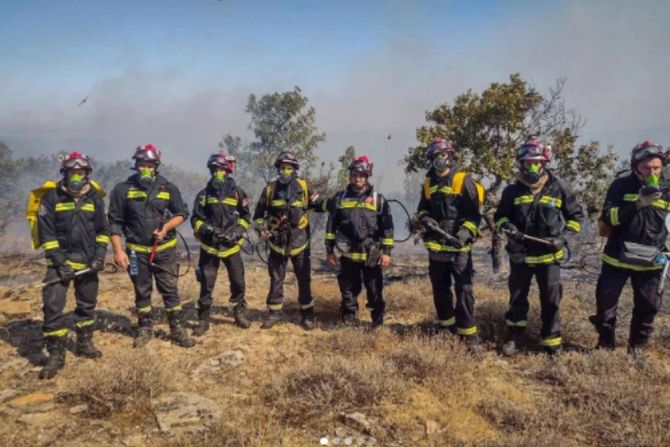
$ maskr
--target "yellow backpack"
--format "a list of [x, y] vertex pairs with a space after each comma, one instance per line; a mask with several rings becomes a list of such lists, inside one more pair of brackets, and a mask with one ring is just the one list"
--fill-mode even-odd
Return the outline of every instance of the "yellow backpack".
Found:
[[[451, 187], [454, 195], [462, 195], [463, 184], [464, 180], [469, 173], [462, 171], [458, 171], [453, 177]], [[483, 205], [485, 197], [485, 188], [478, 181], [474, 181], [477, 193], [478, 201], [480, 207]], [[423, 184], [424, 196], [427, 200], [431, 197], [430, 191], [430, 186], [431, 181], [430, 177], [426, 177]]]
[[[25, 217], [28, 222], [31, 234], [32, 244], [33, 249], [36, 250], [40, 247], [39, 238], [37, 230], [37, 219], [42, 198], [46, 195], [46, 193], [58, 187], [58, 182], [54, 181], [46, 181], [43, 185], [29, 192], [29, 194]], [[98, 193], [101, 198], [105, 197], [106, 193], [96, 181], [90, 180], [89, 182], [91, 185]]]

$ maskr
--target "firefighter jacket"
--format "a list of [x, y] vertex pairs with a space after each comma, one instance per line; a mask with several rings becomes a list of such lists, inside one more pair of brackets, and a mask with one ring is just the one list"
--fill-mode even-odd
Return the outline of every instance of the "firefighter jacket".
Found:
[[[528, 186], [519, 180], [507, 186], [503, 191], [501, 200], [494, 216], [498, 231], [506, 223], [511, 223], [516, 226], [519, 231], [527, 235], [542, 239], [562, 237], [564, 232], [579, 233], [584, 215], [581, 206], [567, 183], [547, 170], [548, 179], [541, 190], [534, 196]], [[566, 254], [563, 249], [554, 252], [545, 245], [528, 241], [520, 242], [509, 240], [506, 247], [512, 263], [524, 263], [532, 265], [553, 263], [563, 258]]]
[[89, 186], [88, 191], [76, 198], [66, 191], [60, 181], [57, 186], [46, 193], [41, 199], [37, 219], [37, 229], [40, 246], [44, 249], [48, 265], [58, 267], [67, 263], [75, 270], [84, 270], [95, 258], [104, 259], [110, 238], [110, 232], [105, 211], [105, 205], [100, 193], [96, 188]]
[[[152, 185], [145, 189], [140, 185], [137, 174], [131, 176], [125, 181], [117, 184], [110, 195], [109, 218], [111, 233], [126, 236], [126, 248], [141, 253], [150, 253], [152, 249], [154, 230], [159, 229], [165, 222], [173, 217], [182, 216], [185, 220], [188, 216], [188, 208], [184, 201], [178, 188], [158, 173]], [[177, 246], [176, 231], [173, 229], [167, 233], [166, 237], [157, 247], [157, 252]]]
[[632, 265], [619, 261], [624, 242], [633, 242], [644, 245], [656, 247], [660, 250], [664, 250], [664, 245], [668, 235], [665, 225], [665, 220], [670, 210], [670, 186], [667, 181], [663, 180], [661, 188], [662, 194], [660, 198], [653, 201], [650, 205], [637, 210], [635, 203], [638, 198], [638, 193], [643, 184], [636, 175], [631, 173], [627, 176], [618, 178], [612, 183], [607, 192], [601, 216], [601, 220], [611, 227], [611, 233], [608, 238], [602, 258], [604, 262], [614, 266], [634, 270], [644, 270], [659, 269], [663, 266], [652, 266], [648, 267]]
[[306, 180], [295, 177], [288, 183], [284, 184], [276, 180], [268, 183], [263, 190], [256, 206], [253, 218], [257, 228], [265, 228], [272, 233], [268, 242], [271, 249], [277, 253], [286, 256], [296, 256], [308, 247], [310, 238], [308, 210], [323, 211], [322, 206], [326, 203], [322, 201], [316, 202], [312, 200], [313, 194], [308, 185]]
[[[223, 188], [219, 189], [213, 187], [210, 180], [205, 188], [196, 195], [191, 220], [191, 224], [195, 232], [196, 237], [200, 240], [202, 250], [208, 253], [221, 258], [226, 258], [240, 251], [244, 241], [243, 234], [249, 227], [251, 218], [248, 206], [248, 199], [244, 190], [237, 185], [232, 177], [225, 177]], [[214, 244], [213, 235], [209, 234], [201, 235], [199, 229], [206, 223], [225, 231], [231, 231], [238, 227], [240, 236], [239, 240], [226, 244]]]
[[327, 201], [329, 212], [325, 235], [327, 252], [332, 254], [336, 247], [341, 251], [343, 256], [355, 261], [366, 262], [371, 245], [379, 245], [384, 254], [390, 254], [394, 244], [393, 237], [394, 227], [388, 204], [382, 195], [374, 191], [373, 185], [368, 185], [361, 193], [355, 193], [349, 185], [344, 191], [338, 192], [333, 198]]
[[[421, 196], [417, 210], [417, 217], [429, 216], [438, 222], [442, 230], [455, 237], [460, 229], [466, 228], [472, 235], [472, 241], [476, 239], [481, 219], [480, 208], [483, 202], [484, 194], [483, 188], [475, 182], [469, 174], [452, 168], [447, 175], [441, 177], [436, 175], [433, 168], [427, 173], [422, 189]], [[424, 244], [430, 252], [439, 253], [445, 252], [450, 253], [471, 251], [471, 244], [458, 248], [446, 243], [443, 237], [427, 228], [424, 237]]]

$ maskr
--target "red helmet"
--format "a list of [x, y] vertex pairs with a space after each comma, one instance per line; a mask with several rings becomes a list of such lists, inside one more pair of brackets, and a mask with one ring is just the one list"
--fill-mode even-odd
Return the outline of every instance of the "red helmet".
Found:
[[360, 156], [352, 161], [348, 167], [350, 174], [353, 172], [357, 172], [363, 174], [367, 176], [371, 176], [373, 171], [373, 163], [369, 161], [368, 156]]
[[222, 151], [219, 152], [211, 155], [210, 156], [207, 163], [207, 167], [211, 170], [216, 167], [225, 169], [231, 173], [233, 173], [235, 169], [235, 165], [236, 161], [235, 157], [227, 155]]
[[92, 166], [89, 157], [80, 152], [74, 151], [66, 155], [61, 158], [61, 165], [60, 172], [63, 173], [71, 169], [85, 169], [89, 174], [92, 170]]
[[428, 147], [426, 151], [427, 157], [431, 160], [435, 159], [438, 155], [442, 154], [446, 154], [450, 158], [453, 156], [454, 152], [453, 142], [449, 140], [437, 137], [435, 137], [432, 142]]
[[537, 160], [549, 163], [552, 159], [552, 151], [550, 146], [542, 144], [539, 140], [531, 140], [520, 147], [517, 151], [517, 158], [519, 161], [530, 160]]
[[135, 153], [132, 158], [134, 160], [137, 162], [149, 162], [154, 163], [157, 167], [161, 162], [161, 154], [159, 150], [151, 144], [147, 144], [136, 148]]
[[297, 171], [299, 168], [299, 162], [297, 157], [295, 153], [291, 151], [285, 151], [281, 153], [276, 159], [274, 165], [274, 167], [278, 169], [282, 164], [286, 164], [290, 165]]
[[633, 168], [640, 162], [648, 158], [655, 157], [659, 157], [664, 164], [666, 160], [666, 155], [661, 145], [657, 145], [649, 140], [647, 140], [639, 144], [634, 147], [631, 153], [631, 167]]

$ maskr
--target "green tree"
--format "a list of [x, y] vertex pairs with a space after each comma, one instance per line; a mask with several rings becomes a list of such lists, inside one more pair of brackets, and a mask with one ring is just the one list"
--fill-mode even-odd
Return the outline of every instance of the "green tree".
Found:
[[354, 146], [350, 146], [346, 148], [345, 152], [342, 156], [338, 157], [338, 161], [340, 165], [340, 168], [337, 174], [337, 189], [343, 189], [348, 185], [349, 181], [349, 166], [356, 157], [356, 152]]

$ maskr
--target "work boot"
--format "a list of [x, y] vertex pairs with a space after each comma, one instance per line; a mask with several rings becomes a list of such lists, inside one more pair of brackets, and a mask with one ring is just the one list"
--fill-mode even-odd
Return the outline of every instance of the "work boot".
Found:
[[66, 336], [50, 336], [46, 338], [46, 347], [49, 355], [46, 363], [38, 374], [39, 379], [49, 379], [53, 377], [57, 374], [58, 370], [64, 367], [65, 359], [65, 342]]
[[152, 318], [151, 311], [147, 313], [138, 313], [138, 328], [135, 337], [133, 345], [134, 348], [139, 348], [143, 347], [150, 341], [153, 336], [153, 331]]
[[198, 322], [195, 328], [193, 329], [192, 334], [194, 336], [201, 336], [205, 334], [209, 330], [210, 320], [209, 322], [210, 314], [210, 309], [199, 309], [198, 316]]
[[354, 327], [358, 325], [358, 319], [357, 319], [355, 314], [353, 313], [343, 313], [341, 318], [342, 322], [343, 325], [349, 327]]
[[629, 344], [627, 350], [628, 354], [632, 360], [641, 361], [646, 360], [646, 355], [647, 343], [639, 343], [637, 344]]
[[93, 330], [91, 326], [76, 329], [77, 339], [75, 354], [79, 356], [92, 359], [96, 359], [102, 357], [102, 352], [97, 349], [92, 342]]
[[305, 309], [301, 309], [301, 325], [305, 331], [309, 331], [315, 329], [315, 320], [314, 307], [310, 307]]
[[245, 304], [236, 304], [233, 310], [235, 324], [239, 327], [243, 329], [247, 329], [251, 326], [251, 322], [248, 318]]
[[439, 334], [443, 334], [448, 333], [452, 335], [458, 334], [457, 333], [457, 329], [455, 324], [454, 324], [447, 326], [442, 325], [438, 323], [436, 324], [435, 325], [435, 333]]
[[167, 313], [170, 330], [170, 338], [173, 344], [185, 348], [189, 348], [195, 345], [195, 340], [188, 338], [183, 323], [182, 311], [176, 310]]
[[469, 351], [477, 351], [480, 346], [480, 339], [479, 335], [475, 333], [476, 334], [470, 335], [460, 335], [460, 339], [464, 344]]
[[517, 353], [521, 349], [523, 342], [522, 335], [519, 333], [510, 333], [506, 342], [502, 347], [501, 351], [504, 356], [510, 357]]
[[559, 345], [560, 346], [548, 347], [544, 347], [544, 352], [551, 358], [557, 357], [561, 352], [563, 348]]
[[281, 311], [277, 310], [269, 310], [269, 313], [263, 321], [260, 329], [268, 329], [274, 326], [282, 321], [282, 315]]
[[374, 309], [371, 313], [371, 329], [376, 329], [382, 326], [383, 325], [384, 317], [384, 312], [382, 311], [374, 311]]
[[615, 329], [609, 325], [606, 326], [602, 324], [602, 322], [598, 316], [593, 315], [589, 317], [589, 321], [593, 324], [597, 331], [599, 335], [597, 344], [596, 349], [614, 350], [616, 345]]

